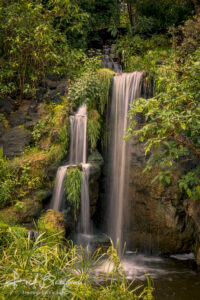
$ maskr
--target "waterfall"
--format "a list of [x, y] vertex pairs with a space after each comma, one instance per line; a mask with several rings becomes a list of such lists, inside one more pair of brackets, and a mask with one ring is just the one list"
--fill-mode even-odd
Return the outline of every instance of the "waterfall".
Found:
[[53, 194], [51, 201], [50, 207], [53, 209], [56, 209], [60, 211], [63, 209], [63, 205], [64, 189], [64, 182], [65, 176], [67, 169], [68, 165], [64, 166], [59, 167], [57, 172], [56, 177]]
[[90, 211], [89, 192], [89, 181], [90, 169], [91, 165], [89, 164], [83, 164], [82, 166], [83, 170], [82, 174], [82, 178], [81, 197], [81, 220], [80, 224], [81, 228], [80, 229], [81, 233], [87, 234], [90, 233], [91, 230], [90, 225]]
[[125, 201], [127, 188], [126, 185], [128, 179], [129, 151], [130, 143], [123, 140], [124, 135], [127, 129], [128, 123], [127, 116], [130, 103], [135, 99], [141, 96], [142, 72], [136, 72], [132, 73], [115, 74], [113, 82], [111, 109], [107, 120], [108, 128], [108, 140], [110, 136], [108, 143], [108, 166], [107, 189], [108, 201], [109, 205], [108, 212], [108, 232], [112, 239], [116, 247], [118, 239], [121, 245], [123, 241], [123, 234], [122, 230], [123, 226], [123, 208]]
[[82, 173], [81, 196], [81, 202], [80, 231], [83, 233], [90, 233], [90, 213], [89, 190], [89, 184], [90, 164], [86, 164], [87, 156], [87, 107], [84, 103], [77, 111], [73, 116], [70, 116], [70, 142], [69, 159], [69, 163], [63, 166], [59, 167], [57, 173], [55, 182], [53, 195], [50, 206], [52, 209], [56, 209], [62, 211], [65, 205], [64, 200], [64, 187], [65, 177], [68, 167], [72, 166], [76, 167], [80, 163], [82, 166]]
[[70, 138], [71, 140], [70, 145], [70, 149], [69, 162], [73, 164], [86, 163], [87, 149], [87, 108], [86, 104], [83, 104], [78, 110], [76, 114], [74, 116], [70, 116]]
[[115, 46], [113, 44], [111, 47], [107, 45], [103, 47], [103, 54], [102, 63], [104, 67], [112, 70], [117, 73], [118, 73], [122, 72], [122, 68], [119, 64], [118, 62], [114, 61], [115, 56], [114, 54], [114, 50]]

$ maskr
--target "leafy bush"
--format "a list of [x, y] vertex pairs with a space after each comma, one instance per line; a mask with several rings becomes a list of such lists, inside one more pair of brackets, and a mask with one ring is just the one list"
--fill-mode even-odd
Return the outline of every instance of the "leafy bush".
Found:
[[[72, 1], [66, 1], [62, 0], [56, 1], [46, 1], [46, 5], [43, 0], [38, 0], [34, 1], [28, 0], [15, 1], [0, 1], [0, 13], [1, 17], [0, 24], [0, 55], [1, 59], [0, 72], [0, 87], [1, 93], [6, 94], [19, 89], [21, 94], [34, 93], [38, 81], [50, 72], [57, 74], [70, 65], [74, 55], [71, 56], [71, 50], [67, 42], [66, 35], [73, 31], [80, 32], [83, 24], [87, 15], [81, 12], [77, 5], [72, 3]], [[66, 32], [63, 31], [63, 23], [67, 24], [66, 28]]]
[[98, 140], [100, 137], [101, 124], [100, 123], [100, 116], [98, 112], [99, 111], [94, 110], [90, 110], [88, 114], [88, 132], [89, 142], [90, 140], [91, 151], [96, 149], [97, 144]]
[[77, 168], [69, 168], [66, 173], [65, 188], [65, 192], [68, 203], [72, 205], [74, 209], [74, 220], [77, 221], [77, 214], [79, 210], [80, 206], [81, 192], [82, 172]]
[[169, 55], [171, 51], [169, 47], [170, 43], [169, 37], [166, 35], [156, 35], [150, 38], [152, 39], [142, 37], [141, 35], [136, 35], [133, 37], [127, 35], [127, 36], [120, 38], [117, 42], [115, 48], [115, 54], [121, 57], [121, 61], [126, 71], [132, 72], [137, 70], [138, 71], [142, 70], [154, 72], [153, 71], [156, 67], [156, 61], [166, 59]]
[[36, 145], [37, 143], [38, 145], [38, 143], [42, 136], [43, 132], [44, 131], [46, 127], [43, 121], [41, 119], [34, 127], [33, 131], [32, 132], [33, 137]]
[[193, 19], [187, 20], [184, 25], [179, 26], [178, 28], [174, 27], [169, 30], [172, 34], [173, 40], [173, 44], [174, 46], [180, 54], [179, 60], [181, 58], [182, 60], [186, 58], [189, 54], [191, 54], [200, 47], [200, 16], [199, 18], [198, 16]]
[[[198, 49], [192, 59], [180, 67], [175, 61], [172, 69], [172, 65], [160, 67], [159, 79], [158, 84], [162, 87], [161, 92], [151, 99], [137, 99], [131, 107], [130, 114], [131, 123], [128, 132], [128, 136], [133, 136], [145, 143], [146, 155], [150, 155], [146, 169], [149, 170], [153, 167], [158, 167], [162, 170], [157, 177], [161, 182], [166, 181], [169, 185], [171, 171], [175, 170], [180, 165], [190, 164], [189, 172], [184, 167], [185, 173], [180, 179], [179, 184], [180, 188], [186, 191], [188, 196], [194, 199], [200, 199], [200, 180], [199, 173], [200, 141], [199, 137], [200, 125], [200, 111], [199, 96], [200, 84], [199, 80], [200, 72], [200, 50]], [[138, 122], [135, 117], [138, 113], [145, 116], [145, 122], [144, 126], [138, 126]]]
[[70, 101], [75, 107], [79, 106], [83, 103], [87, 103], [88, 110], [96, 109], [100, 114], [103, 114], [106, 104], [108, 100], [110, 86], [113, 75], [114, 77], [114, 72], [108, 69], [98, 69], [100, 70], [86, 72], [81, 75], [74, 83], [69, 90], [69, 97]]
[[3, 149], [1, 146], [0, 151], [0, 206], [1, 208], [9, 204], [12, 198], [11, 199], [11, 194], [14, 188], [15, 184], [12, 179], [12, 174], [11, 169], [7, 167], [7, 164], [8, 162], [4, 156], [3, 158]]

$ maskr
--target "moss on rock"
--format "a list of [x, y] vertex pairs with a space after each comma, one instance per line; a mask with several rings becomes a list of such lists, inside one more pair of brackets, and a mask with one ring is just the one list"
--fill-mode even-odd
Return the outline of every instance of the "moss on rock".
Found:
[[65, 221], [63, 215], [59, 211], [52, 209], [48, 209], [45, 214], [40, 218], [38, 222], [38, 226], [41, 231], [45, 231], [51, 233], [60, 233], [64, 238], [65, 234]]

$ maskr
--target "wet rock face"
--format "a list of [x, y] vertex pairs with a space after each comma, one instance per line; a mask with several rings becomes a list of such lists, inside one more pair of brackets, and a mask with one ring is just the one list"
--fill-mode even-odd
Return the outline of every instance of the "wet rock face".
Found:
[[13, 158], [16, 156], [20, 156], [25, 149], [25, 147], [29, 145], [31, 143], [32, 139], [32, 134], [29, 132], [24, 130], [24, 129], [17, 127], [13, 128], [12, 128], [5, 132], [1, 138], [0, 136], [0, 145], [3, 146], [3, 152], [5, 156], [9, 158]]
[[97, 221], [98, 209], [98, 202], [100, 195], [100, 186], [99, 181], [101, 174], [101, 168], [104, 162], [103, 163], [103, 159], [100, 153], [96, 151], [90, 155], [88, 159], [89, 163], [91, 163], [92, 166], [90, 172], [89, 188], [90, 198], [90, 215], [95, 224], [96, 219]]
[[194, 246], [194, 250], [196, 258], [197, 265], [198, 265], [200, 269], [200, 198], [199, 200], [195, 200], [187, 199], [189, 200], [185, 200], [184, 204], [187, 211], [188, 218], [189, 218], [192, 220], [194, 228], [194, 238], [195, 242]]
[[152, 185], [151, 182], [159, 170], [155, 170], [149, 174], [145, 174], [142, 172], [145, 164], [145, 158], [143, 149], [143, 145], [139, 143], [132, 147], [131, 165], [130, 172], [130, 179], [126, 187], [128, 193], [124, 211], [124, 236], [129, 248], [136, 249], [140, 251], [146, 251], [154, 253], [179, 253], [189, 251], [191, 251], [194, 243], [194, 227], [191, 218], [187, 218], [187, 211], [184, 204], [184, 200], [176, 184], [177, 178], [177, 174], [174, 174], [173, 182], [167, 186], [159, 188], [157, 184]]

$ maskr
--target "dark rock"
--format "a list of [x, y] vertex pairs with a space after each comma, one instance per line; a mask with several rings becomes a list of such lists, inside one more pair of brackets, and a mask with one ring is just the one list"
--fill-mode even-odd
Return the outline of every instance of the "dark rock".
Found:
[[128, 247], [142, 251], [147, 251], [153, 253], [180, 253], [186, 251], [192, 251], [193, 243], [193, 228], [190, 223], [186, 223], [186, 212], [183, 199], [176, 183], [179, 174], [173, 174], [173, 181], [170, 185], [159, 187], [155, 184], [152, 185], [151, 181], [156, 176], [159, 170], [155, 170], [148, 174], [144, 174], [143, 171], [146, 161], [144, 154], [143, 143], [132, 143], [131, 154], [131, 163], [129, 180], [126, 184], [126, 189], [128, 192], [127, 199], [124, 203], [125, 220], [124, 227], [124, 234]]
[[158, 60], [160, 61], [156, 61], [156, 65], [166, 65], [166, 62], [162, 60]]
[[28, 122], [35, 122], [35, 123], [39, 120], [39, 116], [37, 112], [37, 106], [35, 102], [29, 102], [21, 104], [17, 111], [11, 113], [9, 117], [8, 118], [9, 124], [13, 127], [20, 126], [18, 125], [23, 125]]
[[0, 123], [0, 136], [2, 136], [5, 130], [5, 127], [3, 123]]
[[24, 151], [26, 146], [27, 146], [31, 143], [33, 138], [31, 133], [26, 131], [21, 128], [16, 127], [7, 130], [0, 139], [0, 145], [3, 146], [3, 153], [9, 158], [13, 158], [16, 156], [20, 156], [23, 151]]
[[14, 107], [12, 99], [7, 97], [1, 97], [0, 100], [0, 113], [4, 114], [7, 117], [14, 109]]
[[37, 201], [41, 202], [45, 202], [50, 199], [52, 195], [52, 191], [50, 190], [38, 190], [37, 192], [36, 190], [35, 197], [37, 200]]
[[24, 128], [29, 130], [33, 130], [34, 126], [38, 123], [38, 120], [33, 120], [35, 121], [30, 121], [25, 123], [24, 126]]
[[20, 223], [24, 223], [24, 222], [28, 223], [33, 221], [33, 220], [38, 218], [41, 213], [42, 209], [42, 204], [38, 201], [33, 200], [35, 199], [28, 199], [24, 202], [24, 206], [22, 210], [23, 211], [18, 212], [19, 216], [19, 219]]
[[47, 75], [47, 79], [51, 80], [52, 81], [60, 81], [68, 77], [68, 71], [65, 71], [60, 74], [49, 74]]
[[99, 198], [100, 190], [99, 183], [99, 179], [101, 175], [101, 168], [103, 164], [104, 161], [101, 155], [97, 150], [96, 152], [94, 152], [89, 156], [88, 161], [92, 166], [91, 165], [90, 176], [89, 184], [90, 200], [90, 214], [92, 219], [96, 219], [95, 218], [97, 211], [97, 203]]
[[60, 83], [56, 89], [54, 90], [49, 90], [45, 96], [46, 100], [49, 101], [56, 103], [61, 103], [62, 101], [62, 97], [65, 96], [66, 90], [68, 85], [67, 82], [63, 81], [65, 82], [60, 82]]
[[36, 91], [36, 96], [35, 97], [38, 102], [41, 102], [44, 98], [45, 93], [47, 92], [47, 88], [43, 87], [38, 87], [38, 89]]
[[27, 111], [25, 110], [19, 109], [21, 110], [18, 110], [14, 112], [12, 112], [8, 119], [9, 123], [12, 127], [14, 127], [24, 124], [26, 121]]
[[49, 79], [44, 79], [42, 82], [43, 85], [49, 89], [55, 89], [59, 86], [60, 82], [61, 81], [53, 81]]

